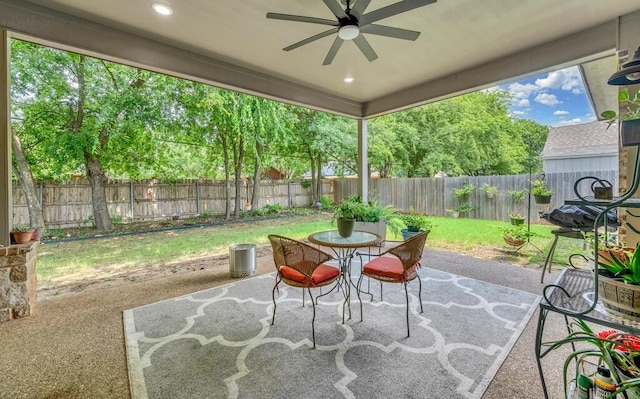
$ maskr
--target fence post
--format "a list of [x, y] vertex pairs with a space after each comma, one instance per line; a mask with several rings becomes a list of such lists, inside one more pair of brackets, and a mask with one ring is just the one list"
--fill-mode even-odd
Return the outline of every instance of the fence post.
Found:
[[200, 189], [199, 180], [196, 180], [195, 184], [196, 190], [196, 214], [200, 215], [200, 205], [201, 207], [200, 200]]
[[131, 221], [135, 221], [134, 204], [135, 202], [134, 197], [135, 193], [134, 195], [135, 190], [134, 189], [134, 185], [133, 181], [130, 180], [130, 217]]
[[287, 190], [288, 208], [291, 209], [292, 207], [291, 190], [290, 184], [290, 180], [288, 178], [287, 181]]

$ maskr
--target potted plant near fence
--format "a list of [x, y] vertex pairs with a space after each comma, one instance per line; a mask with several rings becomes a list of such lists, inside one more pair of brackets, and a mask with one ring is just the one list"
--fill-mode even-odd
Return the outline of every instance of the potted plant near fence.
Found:
[[31, 226], [23, 224], [19, 224], [13, 226], [10, 232], [13, 240], [16, 244], [23, 244], [27, 243], [31, 240], [34, 229]]
[[503, 240], [508, 244], [512, 246], [519, 247], [525, 244], [528, 238], [535, 236], [535, 233], [527, 230], [524, 225], [508, 225], [502, 229], [503, 236]]
[[410, 208], [410, 212], [407, 214], [401, 214], [400, 219], [404, 224], [407, 227], [401, 230], [403, 238], [405, 241], [411, 237], [425, 231], [430, 232], [432, 228], [432, 224], [428, 217], [423, 214], [419, 214], [414, 212], [413, 208]]
[[488, 199], [493, 199], [496, 195], [498, 192], [498, 187], [484, 183], [481, 189], [485, 194]]
[[636, 92], [632, 97], [629, 93], [628, 88], [624, 88], [618, 92], [619, 112], [612, 110], [604, 111], [601, 115], [604, 119], [609, 120], [609, 127], [617, 120], [620, 124], [620, 138], [622, 146], [640, 145], [640, 92]]
[[510, 223], [515, 226], [519, 225], [523, 225], [525, 220], [524, 216], [517, 212], [513, 212], [511, 213], [510, 214]]
[[552, 194], [552, 190], [548, 188], [545, 181], [541, 179], [536, 179], [532, 181], [532, 187], [531, 192], [534, 197], [536, 204], [549, 204], [551, 199]]
[[466, 183], [459, 188], [456, 188], [452, 191], [454, 191], [454, 196], [462, 200], [466, 200], [469, 196], [472, 192], [473, 194], [474, 187], [472, 184]]
[[376, 234], [381, 237], [383, 241], [386, 240], [386, 231], [388, 226], [394, 230], [398, 230], [403, 227], [398, 217], [398, 214], [392, 205], [382, 206], [375, 201], [364, 203], [360, 197], [355, 197], [361, 204], [356, 210], [354, 230], [368, 232]]

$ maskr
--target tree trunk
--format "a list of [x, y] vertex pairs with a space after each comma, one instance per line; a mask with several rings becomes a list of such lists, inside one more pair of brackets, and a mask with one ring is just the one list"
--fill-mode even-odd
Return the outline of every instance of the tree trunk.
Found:
[[37, 195], [34, 183], [32, 172], [29, 164], [24, 154], [23, 148], [20, 139], [12, 128], [12, 146], [14, 157], [13, 169], [24, 192], [26, 197], [30, 221], [30, 225], [35, 228], [36, 227], [45, 228], [41, 204]]
[[242, 167], [244, 159], [244, 144], [242, 138], [240, 138], [237, 145], [234, 149], [234, 163], [235, 185], [235, 206], [234, 215], [237, 219], [240, 215], [240, 210], [243, 209], [241, 200], [242, 198]]
[[262, 154], [263, 146], [256, 139], [256, 158], [254, 164], [254, 176], [253, 180], [254, 182], [252, 192], [251, 205], [252, 203], [252, 209], [257, 209], [259, 202], [259, 193], [261, 178], [261, 167], [260, 169], [261, 162], [260, 162]]
[[311, 183], [311, 197], [313, 202], [311, 203], [314, 204], [318, 199], [317, 200], [316, 183], [316, 165], [315, 158], [312, 151], [308, 150], [309, 159], [310, 161]]
[[109, 231], [113, 230], [113, 224], [108, 211], [105, 186], [106, 177], [99, 156], [88, 153], [85, 153], [85, 158], [87, 170], [87, 176], [91, 186], [93, 211], [94, 220], [98, 231]]
[[317, 174], [316, 183], [315, 197], [314, 202], [320, 201], [320, 199], [322, 195], [322, 182], [321, 178], [322, 174], [322, 156], [319, 152], [317, 159], [317, 166], [316, 170]]
[[220, 139], [223, 152], [224, 160], [225, 187], [225, 219], [226, 221], [230, 220], [231, 199], [230, 198], [231, 189], [230, 180], [230, 163], [228, 151], [228, 146], [226, 138], [223, 134], [219, 134]]

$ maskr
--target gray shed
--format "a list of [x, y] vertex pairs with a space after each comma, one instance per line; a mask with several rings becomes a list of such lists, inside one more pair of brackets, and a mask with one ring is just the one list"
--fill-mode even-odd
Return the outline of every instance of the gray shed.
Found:
[[543, 162], [543, 169], [545, 173], [579, 172], [588, 171], [618, 171], [618, 138], [616, 126], [608, 127], [608, 121], [595, 121], [589, 123], [555, 127], [550, 127], [548, 137], [541, 155]]

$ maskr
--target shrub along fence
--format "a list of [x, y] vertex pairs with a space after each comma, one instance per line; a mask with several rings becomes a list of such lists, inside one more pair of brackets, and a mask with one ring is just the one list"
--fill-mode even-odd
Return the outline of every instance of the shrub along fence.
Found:
[[[225, 214], [225, 181], [197, 180], [183, 180], [175, 182], [160, 182], [156, 180], [145, 181], [112, 181], [106, 184], [106, 196], [111, 218], [125, 221], [139, 221], [165, 219], [178, 215], [182, 218], [206, 213], [213, 214]], [[80, 179], [66, 182], [37, 182], [37, 188], [42, 206], [44, 219], [48, 228], [72, 227], [92, 224], [92, 216], [91, 189], [88, 180]], [[268, 180], [260, 182], [259, 208], [268, 204], [279, 204], [284, 208], [308, 206], [312, 202], [310, 189], [304, 188], [301, 180], [291, 181], [277, 181]], [[16, 181], [13, 188], [14, 211], [13, 224], [28, 223], [29, 219], [26, 197]], [[252, 191], [253, 187], [250, 181], [244, 183], [241, 204], [243, 205]], [[325, 195], [332, 196], [332, 186], [330, 181], [325, 181], [322, 188]], [[231, 198], [232, 213], [235, 196]], [[232, 192], [234, 185], [231, 181]]]
[[[446, 210], [453, 210], [466, 202], [473, 210], [461, 216], [481, 219], [509, 221], [509, 213], [518, 212], [527, 218], [527, 207], [530, 199], [530, 214], [532, 223], [540, 222], [539, 212], [559, 207], [568, 199], [575, 198], [574, 183], [583, 176], [595, 176], [613, 183], [615, 194], [618, 189], [618, 178], [617, 171], [592, 171], [585, 172], [549, 173], [544, 176], [544, 180], [553, 192], [550, 205], [537, 205], [533, 197], [526, 194], [521, 204], [517, 203], [508, 191], [529, 190], [529, 182], [539, 176], [526, 174], [522, 175], [487, 176], [432, 178], [415, 178], [369, 179], [369, 197], [383, 205], [390, 204], [403, 211], [408, 211], [412, 207], [418, 212], [436, 216], [447, 216], [452, 213]], [[350, 178], [336, 179], [334, 186], [334, 200], [338, 201], [352, 195], [357, 195], [357, 180]], [[453, 191], [461, 187], [466, 183], [474, 186], [473, 192], [466, 198], [457, 198]], [[481, 188], [486, 184], [497, 187], [497, 193], [490, 199]], [[585, 195], [591, 192], [590, 187], [591, 183], [581, 182], [579, 192]]]

